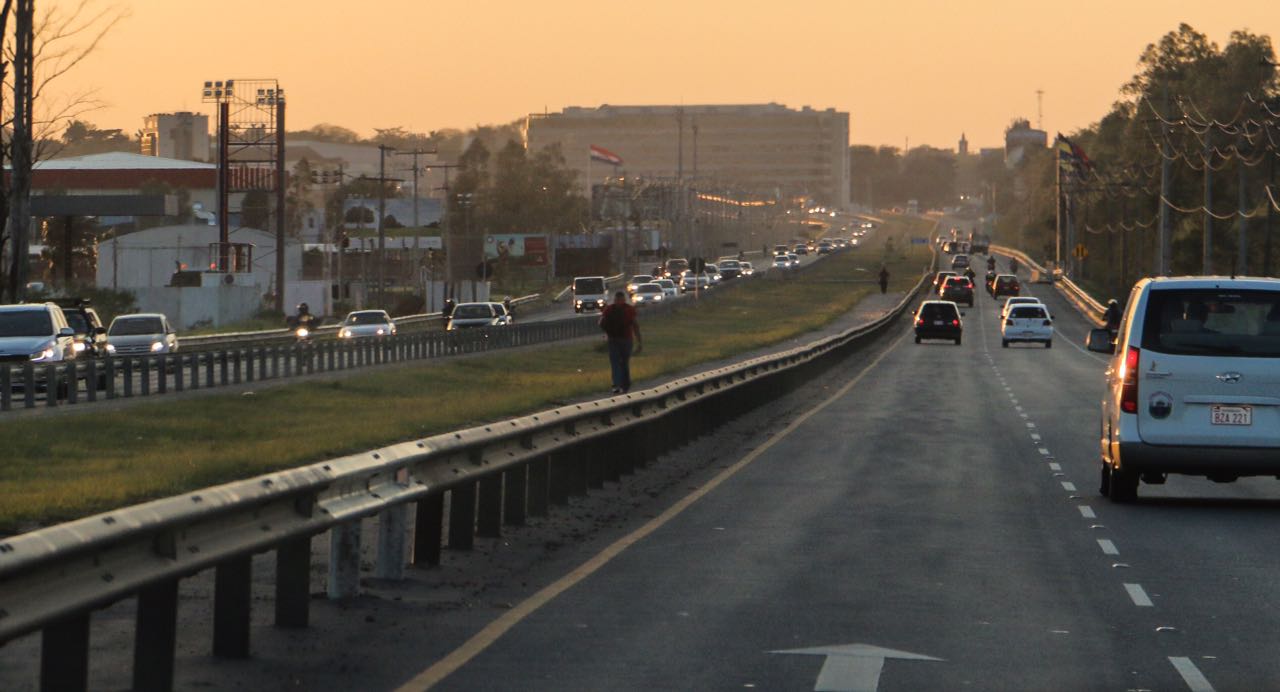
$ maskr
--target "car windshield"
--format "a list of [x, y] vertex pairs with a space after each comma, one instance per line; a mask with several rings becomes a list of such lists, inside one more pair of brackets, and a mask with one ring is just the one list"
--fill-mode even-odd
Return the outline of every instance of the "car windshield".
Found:
[[44, 310], [0, 311], [0, 337], [25, 337], [50, 336], [53, 332], [52, 320], [49, 314]]
[[673, 281], [669, 280], [663, 280], [657, 283], [664, 288], [674, 288], [675, 285]]
[[958, 316], [955, 306], [941, 303], [930, 303], [921, 307], [920, 317], [924, 319], [954, 319]]
[[642, 286], [637, 287], [637, 293], [661, 293], [661, 287], [652, 284], [640, 285]]
[[1034, 306], [1017, 306], [1011, 311], [1010, 315], [1012, 318], [1027, 319], [1035, 318], [1040, 319], [1047, 317], [1042, 307]]
[[464, 319], [487, 318], [492, 317], [492, 313], [489, 307], [484, 305], [461, 305], [456, 307], [452, 315], [455, 319]]
[[631, 278], [631, 283], [643, 283], [650, 282], [653, 277], [648, 275], [636, 275]]
[[1148, 299], [1142, 337], [1142, 347], [1156, 352], [1174, 354], [1280, 358], [1280, 291], [1237, 291], [1216, 289], [1151, 290]]
[[579, 278], [574, 280], [573, 289], [575, 294], [599, 295], [605, 293], [605, 284], [603, 279], [598, 277], [592, 278]]
[[68, 324], [78, 335], [87, 334], [89, 330], [88, 322], [83, 313], [75, 311], [70, 311], [64, 310], [63, 313]]
[[157, 317], [133, 317], [129, 318], [119, 318], [112, 322], [108, 335], [117, 336], [125, 336], [159, 334], [165, 332], [162, 320]]
[[388, 320], [386, 314], [379, 311], [363, 311], [349, 314], [344, 323], [348, 325], [386, 324]]

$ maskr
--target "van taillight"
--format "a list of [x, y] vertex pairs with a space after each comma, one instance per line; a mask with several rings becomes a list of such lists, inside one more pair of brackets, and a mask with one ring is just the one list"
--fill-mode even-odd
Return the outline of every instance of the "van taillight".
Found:
[[952, 325], [956, 327], [960, 326], [960, 323], [958, 319], [953, 319], [952, 324]]
[[1122, 384], [1120, 405], [1122, 411], [1126, 413], [1137, 413], [1138, 383], [1137, 373], [1140, 353], [1140, 348], [1130, 346], [1126, 354], [1121, 374]]

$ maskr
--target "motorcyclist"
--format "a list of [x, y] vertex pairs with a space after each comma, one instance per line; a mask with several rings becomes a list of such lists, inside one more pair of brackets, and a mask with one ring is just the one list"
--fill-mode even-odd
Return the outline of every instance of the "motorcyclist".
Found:
[[1016, 258], [1010, 258], [1009, 265], [1011, 273], [1016, 275], [1019, 268], [1019, 264]]
[[976, 273], [971, 266], [966, 268], [964, 272], [964, 276], [969, 279], [970, 282], [973, 283], [976, 277]]
[[318, 318], [310, 312], [308, 304], [305, 301], [297, 305], [295, 317], [291, 318], [291, 328], [297, 330], [299, 338], [308, 338], [318, 324]]
[[996, 268], [996, 261], [994, 256], [988, 256], [987, 261], [987, 268], [988, 272], [993, 272]]
[[1122, 315], [1122, 311], [1117, 300], [1113, 298], [1108, 303], [1104, 315], [1105, 328], [1114, 335], [1118, 332]]

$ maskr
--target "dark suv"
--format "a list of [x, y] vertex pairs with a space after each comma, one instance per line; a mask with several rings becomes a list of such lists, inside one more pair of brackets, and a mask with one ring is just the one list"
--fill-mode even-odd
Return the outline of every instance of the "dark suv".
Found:
[[96, 311], [86, 299], [59, 299], [54, 301], [60, 308], [68, 324], [75, 332], [74, 349], [79, 357], [105, 357], [107, 353], [107, 331]]
[[954, 340], [956, 345], [961, 345], [963, 326], [961, 319], [962, 315], [954, 302], [938, 300], [939, 301], [926, 301], [921, 304], [916, 313], [914, 322], [915, 336], [915, 341], [918, 345], [924, 339], [941, 339]]
[[1012, 274], [1002, 274], [996, 276], [992, 283], [991, 292], [993, 298], [999, 298], [1005, 296], [1020, 296], [1020, 284], [1018, 278]]
[[941, 300], [954, 302], [958, 304], [962, 302], [972, 308], [974, 304], [974, 291], [973, 284], [966, 276], [952, 276], [946, 278], [939, 292]]

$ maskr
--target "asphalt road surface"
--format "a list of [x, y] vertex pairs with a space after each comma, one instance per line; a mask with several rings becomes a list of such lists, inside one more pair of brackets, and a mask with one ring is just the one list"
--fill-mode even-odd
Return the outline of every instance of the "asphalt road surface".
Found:
[[[1000, 348], [995, 302], [984, 294], [967, 314], [964, 345], [911, 342], [908, 328], [862, 379], [768, 446], [736, 450], [744, 465], [726, 470], [724, 481], [584, 576], [497, 636], [479, 636], [462, 665], [436, 667], [441, 689], [815, 689], [821, 674], [828, 689], [959, 689], [1262, 690], [1280, 685], [1280, 665], [1273, 656], [1280, 541], [1271, 523], [1280, 517], [1280, 487], [1271, 478], [1224, 485], [1175, 476], [1166, 486], [1143, 486], [1138, 504], [1114, 507], [1097, 494], [1097, 422], [1103, 360], [1079, 348], [1087, 325], [1047, 286], [1030, 286], [1050, 304], [1059, 329], [1053, 350], [1035, 344]], [[893, 650], [886, 661], [867, 648], [819, 649], [858, 643]], [[905, 653], [938, 658], [934, 661], [892, 658]], [[430, 669], [412, 685], [434, 680]], [[813, 654], [775, 653], [818, 648]]]

